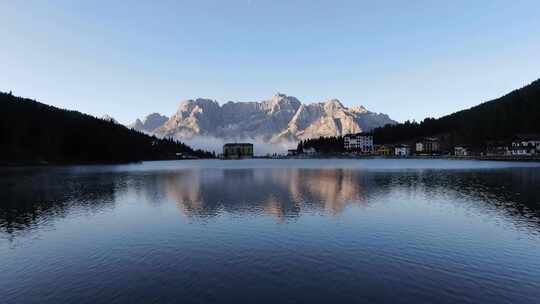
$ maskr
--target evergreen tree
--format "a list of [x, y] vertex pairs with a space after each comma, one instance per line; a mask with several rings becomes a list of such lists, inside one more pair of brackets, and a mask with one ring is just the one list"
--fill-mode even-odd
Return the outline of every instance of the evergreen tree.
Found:
[[5, 93], [0, 93], [0, 112], [3, 116], [0, 122], [0, 162], [4, 164], [15, 163], [76, 163], [99, 162], [126, 162], [146, 160], [169, 159], [175, 159], [177, 153], [203, 158], [211, 158], [212, 153], [200, 150], [194, 150], [181, 142], [171, 139], [159, 139], [154, 136], [150, 136], [113, 122], [100, 119], [74, 111], [65, 110], [46, 105], [33, 100], [21, 98]]

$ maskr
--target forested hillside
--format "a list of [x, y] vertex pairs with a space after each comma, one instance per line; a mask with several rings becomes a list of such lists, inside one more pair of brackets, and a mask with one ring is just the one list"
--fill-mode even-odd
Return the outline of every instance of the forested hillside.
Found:
[[533, 83], [497, 99], [483, 103], [477, 106], [442, 117], [438, 119], [428, 118], [419, 123], [409, 122], [386, 126], [373, 130], [375, 143], [392, 143], [405, 141], [424, 136], [433, 136], [445, 134], [456, 144], [465, 144], [477, 146], [491, 140], [507, 140], [520, 133], [540, 133], [540, 80], [533, 81]]
[[90, 116], [79, 112], [64, 110], [35, 101], [0, 92], [0, 164], [76, 163], [93, 163], [102, 162], [107, 163], [165, 159], [173, 159], [177, 157], [176, 153], [198, 157], [213, 157], [210, 153], [199, 150], [195, 151], [187, 145], [168, 139], [160, 139], [129, 129], [122, 125]]
[[[409, 143], [421, 138], [431, 136], [438, 136], [443, 147], [451, 147], [455, 145], [467, 145], [473, 147], [484, 147], [487, 142], [493, 141], [502, 142], [511, 140], [517, 134], [540, 134], [540, 80], [537, 80], [528, 85], [497, 99], [483, 103], [477, 106], [442, 117], [438, 119], [428, 118], [419, 123], [407, 121], [403, 123], [388, 125], [373, 130], [374, 142], [378, 144]], [[313, 147], [323, 153], [330, 153], [343, 152], [343, 137], [321, 137], [302, 141], [298, 144], [298, 149]]]
[[340, 153], [345, 152], [343, 136], [336, 136], [334, 137], [322, 137], [304, 140], [299, 142], [297, 148], [298, 153], [302, 153], [304, 149], [314, 148], [320, 153]]

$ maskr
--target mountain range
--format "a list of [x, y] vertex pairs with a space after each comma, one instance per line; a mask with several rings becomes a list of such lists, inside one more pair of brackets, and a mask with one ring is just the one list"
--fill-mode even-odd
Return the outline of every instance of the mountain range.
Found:
[[322, 102], [303, 104], [297, 98], [278, 93], [269, 99], [258, 102], [236, 102], [230, 101], [221, 105], [215, 100], [200, 98], [182, 101], [176, 113], [169, 117], [156, 113], [150, 114], [144, 120], [137, 119], [134, 123], [129, 125], [133, 129], [161, 137], [171, 137], [177, 139], [189, 139], [200, 136], [207, 136], [225, 139], [256, 139], [271, 143], [278, 143], [284, 141], [294, 141], [323, 136], [337, 136], [371, 130], [377, 127], [397, 123], [385, 114], [368, 111], [362, 106], [346, 108], [338, 99], [332, 99]]

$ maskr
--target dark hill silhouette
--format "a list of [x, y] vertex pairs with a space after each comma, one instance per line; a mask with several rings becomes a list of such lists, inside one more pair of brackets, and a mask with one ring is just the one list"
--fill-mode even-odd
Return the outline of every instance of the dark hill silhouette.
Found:
[[540, 80], [537, 80], [528, 85], [499, 98], [481, 104], [466, 110], [460, 111], [437, 119], [427, 118], [419, 123], [408, 121], [404, 123], [393, 125], [388, 125], [374, 130], [374, 140], [378, 143], [395, 143], [426, 136], [434, 136], [444, 134], [455, 144], [465, 144], [478, 147], [488, 141], [508, 140], [519, 133], [540, 133]]
[[[422, 137], [439, 136], [444, 147], [451, 147], [455, 145], [465, 145], [478, 148], [484, 148], [488, 142], [507, 142], [519, 134], [540, 134], [540, 79], [524, 87], [501, 97], [478, 105], [437, 119], [433, 118], [426, 118], [421, 123], [407, 121], [403, 123], [388, 125], [373, 130], [375, 144], [409, 143]], [[333, 138], [325, 138], [309, 139], [299, 143], [298, 149], [313, 147], [322, 152], [340, 152], [344, 150], [342, 136]]]
[[0, 164], [34, 164], [57, 163], [106, 163], [131, 162], [145, 160], [172, 159], [177, 158], [176, 153], [202, 158], [213, 156], [209, 152], [194, 150], [185, 144], [169, 139], [159, 139], [128, 128], [119, 124], [101, 119], [75, 111], [64, 110], [29, 99], [23, 98], [0, 92], [0, 112], [2, 116], [0, 122]]

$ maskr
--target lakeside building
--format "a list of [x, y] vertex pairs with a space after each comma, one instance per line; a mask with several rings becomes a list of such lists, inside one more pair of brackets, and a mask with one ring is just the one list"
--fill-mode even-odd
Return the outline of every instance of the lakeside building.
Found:
[[377, 145], [375, 148], [375, 154], [383, 156], [390, 156], [394, 154], [394, 150], [393, 146], [389, 145]]
[[249, 143], [226, 143], [223, 147], [223, 158], [228, 159], [235, 159], [252, 158], [254, 153], [253, 152], [253, 144]]
[[355, 134], [348, 134], [344, 136], [344, 146], [345, 150], [352, 152], [359, 152], [365, 154], [372, 154], [374, 150], [373, 140], [373, 136], [368, 133], [357, 133]]
[[488, 156], [494, 156], [511, 155], [511, 153], [509, 147], [509, 143], [505, 141], [487, 141], [486, 144], [485, 155]]
[[457, 146], [455, 147], [454, 148], [454, 155], [457, 156], [467, 156], [469, 155], [469, 151], [467, 147], [463, 146]]
[[177, 152], [179, 153], [175, 153], [177, 159], [196, 159], [196, 157], [188, 154]]
[[524, 155], [533, 155], [540, 154], [540, 135], [532, 134], [528, 134], [526, 135], [517, 135], [512, 142], [511, 146], [509, 150], [511, 155], [515, 155], [519, 156]]
[[426, 138], [425, 138], [420, 141], [416, 142], [415, 148], [415, 152], [418, 154], [428, 154], [428, 155], [441, 153], [440, 152], [440, 144], [438, 138], [430, 137]]
[[402, 145], [396, 145], [394, 148], [394, 155], [397, 156], [401, 157], [405, 157], [410, 155], [411, 150], [410, 146], [405, 144], [400, 144]]

